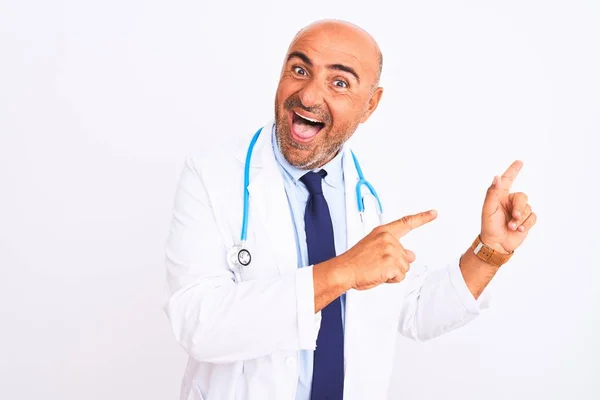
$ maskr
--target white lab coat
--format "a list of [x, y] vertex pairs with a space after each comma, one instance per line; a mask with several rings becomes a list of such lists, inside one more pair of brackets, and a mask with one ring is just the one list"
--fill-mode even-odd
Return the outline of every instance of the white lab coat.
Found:
[[[166, 248], [168, 295], [165, 307], [175, 338], [189, 355], [181, 392], [181, 400], [294, 400], [298, 380], [299, 350], [314, 349], [320, 324], [320, 313], [314, 314], [314, 297], [311, 267], [297, 268], [297, 255], [292, 220], [282, 180], [271, 146], [272, 121], [265, 127], [256, 144], [251, 163], [248, 245], [252, 253], [252, 264], [243, 271], [232, 271], [226, 261], [226, 253], [239, 239], [242, 217], [244, 164], [247, 147], [245, 142], [236, 152], [192, 157], [186, 160], [176, 195], [172, 224]], [[417, 340], [426, 340], [463, 325], [476, 316], [486, 305], [482, 298], [476, 301], [466, 287], [456, 261], [445, 268], [418, 273], [411, 270], [404, 281], [398, 284], [387, 284], [365, 291], [350, 290], [346, 295], [345, 334], [345, 400], [386, 399], [393, 364], [398, 333]], [[349, 249], [362, 238], [363, 232], [356, 206], [355, 187], [358, 178], [351, 156], [344, 156], [347, 211], [347, 240]], [[368, 167], [363, 169], [368, 176]]]

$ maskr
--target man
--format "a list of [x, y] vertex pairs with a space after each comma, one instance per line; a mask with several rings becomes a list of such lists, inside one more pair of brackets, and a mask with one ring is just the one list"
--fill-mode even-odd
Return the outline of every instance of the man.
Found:
[[410, 231], [437, 218], [435, 211], [411, 215], [362, 232], [354, 190], [359, 175], [345, 143], [376, 109], [383, 93], [379, 83], [382, 59], [378, 46], [368, 33], [351, 24], [337, 21], [319, 21], [301, 30], [288, 48], [275, 98], [275, 121], [264, 127], [257, 138], [249, 165], [249, 214], [247, 245], [251, 255], [249, 266], [228, 262], [227, 252], [238, 242], [243, 219], [246, 143], [237, 153], [188, 158], [178, 188], [171, 231], [166, 248], [169, 294], [165, 308], [176, 338], [190, 356], [183, 383], [181, 399], [257, 399], [261, 400], [386, 399], [393, 362], [397, 333], [419, 340], [429, 339], [469, 322], [486, 306], [480, 295], [501, 265], [520, 246], [536, 219], [524, 193], [508, 193], [522, 163], [515, 161], [501, 177], [495, 177], [483, 204], [481, 228], [460, 258], [443, 268], [415, 275], [408, 272], [415, 255], [402, 246], [400, 239]]

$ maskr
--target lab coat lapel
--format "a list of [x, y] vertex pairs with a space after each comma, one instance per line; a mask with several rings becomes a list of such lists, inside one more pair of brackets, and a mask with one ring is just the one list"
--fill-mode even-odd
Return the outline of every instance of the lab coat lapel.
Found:
[[272, 145], [272, 135], [273, 123], [269, 123], [263, 129], [256, 144], [251, 161], [251, 175], [248, 189], [250, 194], [250, 205], [249, 226], [268, 241], [267, 246], [274, 255], [281, 275], [296, 270], [298, 262], [294, 231], [291, 214], [284, 186], [283, 180], [274, 155]]

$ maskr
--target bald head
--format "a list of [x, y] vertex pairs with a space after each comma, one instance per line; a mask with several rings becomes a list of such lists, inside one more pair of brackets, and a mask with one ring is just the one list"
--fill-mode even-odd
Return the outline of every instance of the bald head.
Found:
[[365, 30], [357, 25], [346, 21], [331, 19], [327, 19], [314, 22], [301, 29], [295, 36], [290, 45], [291, 49], [296, 41], [302, 39], [304, 35], [311, 34], [320, 34], [331, 35], [349, 43], [355, 43], [359, 48], [367, 50], [361, 57], [373, 58], [376, 62], [377, 67], [374, 82], [373, 89], [379, 85], [383, 64], [383, 58], [382, 53], [375, 39]]

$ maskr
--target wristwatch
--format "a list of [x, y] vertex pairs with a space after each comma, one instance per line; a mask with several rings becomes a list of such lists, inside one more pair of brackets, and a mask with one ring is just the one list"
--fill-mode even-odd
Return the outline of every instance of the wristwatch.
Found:
[[499, 267], [507, 262], [511, 258], [514, 253], [514, 250], [508, 254], [503, 254], [496, 251], [482, 242], [480, 236], [478, 236], [473, 243], [471, 247], [475, 255], [482, 260], [492, 265]]

